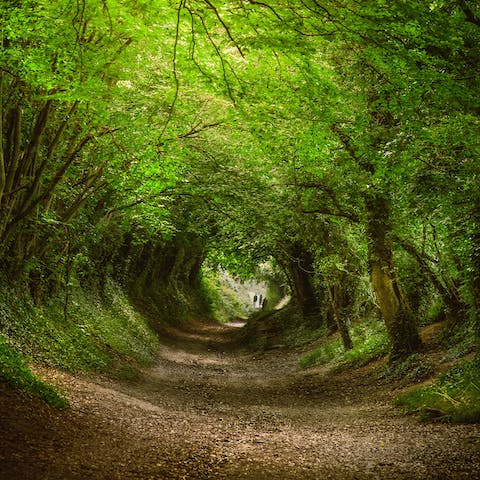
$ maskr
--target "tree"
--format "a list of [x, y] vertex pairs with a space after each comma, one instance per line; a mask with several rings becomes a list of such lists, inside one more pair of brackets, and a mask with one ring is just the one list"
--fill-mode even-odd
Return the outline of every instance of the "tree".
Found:
[[[150, 11], [114, 1], [108, 4], [88, 1], [78, 2], [71, 11], [63, 0], [51, 2], [4, 2], [0, 8], [2, 39], [0, 80], [2, 140], [0, 163], [0, 238], [2, 263], [13, 277], [26, 276], [37, 288], [57, 270], [67, 249], [72, 254], [83, 246], [78, 239], [83, 230], [91, 231], [89, 222], [103, 222], [104, 214], [111, 215], [113, 211], [124, 211], [129, 204], [140, 204], [141, 188], [147, 174], [158, 181], [148, 196], [152, 199], [171, 184], [175, 175], [158, 166], [154, 146], [158, 138], [158, 123], [167, 119], [169, 104], [166, 100], [164, 110], [159, 115], [159, 103], [149, 92], [153, 69], [160, 70], [155, 79], [164, 81], [160, 90], [167, 96], [175, 92], [175, 85], [171, 77], [169, 52], [173, 47], [173, 41], [152, 33], [149, 38], [149, 50], [145, 48], [143, 36], [151, 27], [153, 9], [165, 13], [165, 27], [175, 29], [175, 12], [161, 2], [155, 2]], [[143, 69], [134, 86], [131, 78], [133, 68], [141, 64]], [[136, 148], [127, 147], [132, 141]]]
[[[477, 8], [473, 2], [412, 2], [354, 1], [228, 2], [189, 0], [171, 6], [169, 2], [79, 2], [72, 13], [63, 1], [48, 2], [9, 2], [0, 7], [3, 37], [1, 80], [0, 233], [3, 260], [10, 270], [37, 280], [53, 274], [59, 256], [76, 257], [80, 266], [106, 272], [115, 264], [122, 270], [122, 255], [141, 263], [156, 254], [161, 260], [163, 248], [185, 258], [182, 249], [191, 245], [195, 266], [209, 249], [212, 257], [252, 272], [255, 263], [271, 256], [286, 268], [303, 313], [320, 312], [320, 317], [339, 316], [341, 302], [354, 303], [340, 287], [344, 273], [360, 276], [367, 256], [372, 284], [392, 341], [394, 356], [404, 356], [420, 347], [415, 315], [401, 286], [402, 267], [395, 249], [400, 246], [415, 259], [452, 314], [460, 316], [469, 308], [478, 313], [478, 181], [478, 77], [479, 52]], [[343, 268], [349, 256], [359, 259], [354, 269]], [[88, 241], [78, 240], [82, 230], [91, 233]], [[109, 251], [101, 241], [108, 238], [113, 248]]]

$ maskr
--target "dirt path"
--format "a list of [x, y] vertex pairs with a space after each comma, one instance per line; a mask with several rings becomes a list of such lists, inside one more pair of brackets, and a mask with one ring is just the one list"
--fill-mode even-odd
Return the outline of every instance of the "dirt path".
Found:
[[111, 480], [214, 479], [315, 479], [319, 480], [378, 479], [480, 479], [480, 426], [423, 425], [412, 418], [403, 417], [392, 405], [393, 392], [375, 380], [370, 368], [331, 376], [322, 370], [301, 372], [296, 365], [296, 355], [281, 350], [259, 355], [230, 351], [226, 342], [235, 329], [215, 326], [198, 326], [198, 332], [177, 333], [176, 338], [161, 346], [157, 365], [143, 373], [142, 377], [133, 383], [81, 379], [53, 372], [46, 372], [70, 391], [73, 411], [60, 412], [44, 407], [32, 407], [32, 402], [0, 390], [0, 479], [36, 480], [105, 479]]

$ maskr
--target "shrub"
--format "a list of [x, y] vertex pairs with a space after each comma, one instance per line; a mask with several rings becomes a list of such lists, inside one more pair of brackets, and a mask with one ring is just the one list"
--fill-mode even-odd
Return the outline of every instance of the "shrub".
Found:
[[385, 327], [383, 323], [375, 320], [359, 323], [351, 329], [351, 336], [354, 346], [351, 350], [345, 351], [339, 338], [332, 340], [313, 351], [301, 357], [299, 363], [302, 368], [307, 368], [322, 365], [333, 362], [340, 366], [348, 364], [352, 364], [363, 365], [375, 359], [387, 354], [389, 350], [389, 342]]
[[404, 379], [408, 380], [410, 382], [419, 382], [431, 377], [434, 373], [434, 369], [431, 362], [425, 360], [424, 356], [417, 354], [413, 354], [400, 361], [400, 360], [387, 364], [378, 377], [390, 381], [394, 381]]

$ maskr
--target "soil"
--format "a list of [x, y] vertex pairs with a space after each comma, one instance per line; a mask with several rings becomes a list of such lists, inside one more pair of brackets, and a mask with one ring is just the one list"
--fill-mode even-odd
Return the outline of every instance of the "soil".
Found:
[[297, 365], [298, 352], [279, 349], [257, 354], [232, 348], [231, 341], [239, 328], [198, 323], [186, 331], [169, 331], [169, 340], [163, 340], [155, 367], [144, 370], [136, 381], [116, 381], [103, 377], [85, 378], [43, 368], [42, 375], [68, 391], [72, 406], [70, 410], [59, 411], [0, 386], [0, 480], [61, 480], [80, 479], [131, 480], [196, 479], [315, 479], [319, 480], [408, 479], [480, 479], [480, 425], [422, 424], [414, 417], [405, 417], [392, 401], [403, 387], [378, 380], [378, 363], [358, 369], [334, 373], [322, 368], [301, 371]]

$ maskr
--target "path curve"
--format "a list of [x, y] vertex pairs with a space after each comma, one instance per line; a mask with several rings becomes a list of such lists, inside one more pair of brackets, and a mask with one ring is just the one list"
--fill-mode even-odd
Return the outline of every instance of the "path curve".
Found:
[[0, 398], [2, 417], [0, 425], [7, 433], [3, 438], [0, 453], [0, 479], [37, 480], [104, 479], [115, 480], [214, 479], [286, 480], [441, 479], [480, 479], [480, 425], [455, 426], [423, 424], [411, 417], [404, 417], [391, 405], [396, 392], [376, 380], [371, 367], [332, 375], [322, 369], [303, 371], [296, 367], [296, 353], [279, 350], [258, 354], [235, 351], [229, 348], [229, 340], [237, 329], [212, 325], [198, 324], [188, 332], [171, 331], [171, 340], [161, 343], [156, 366], [144, 371], [136, 382], [116, 382], [106, 379], [82, 379], [50, 370], [43, 373], [69, 390], [73, 408], [71, 412], [59, 412], [46, 407], [32, 409], [32, 403], [4, 391]]

